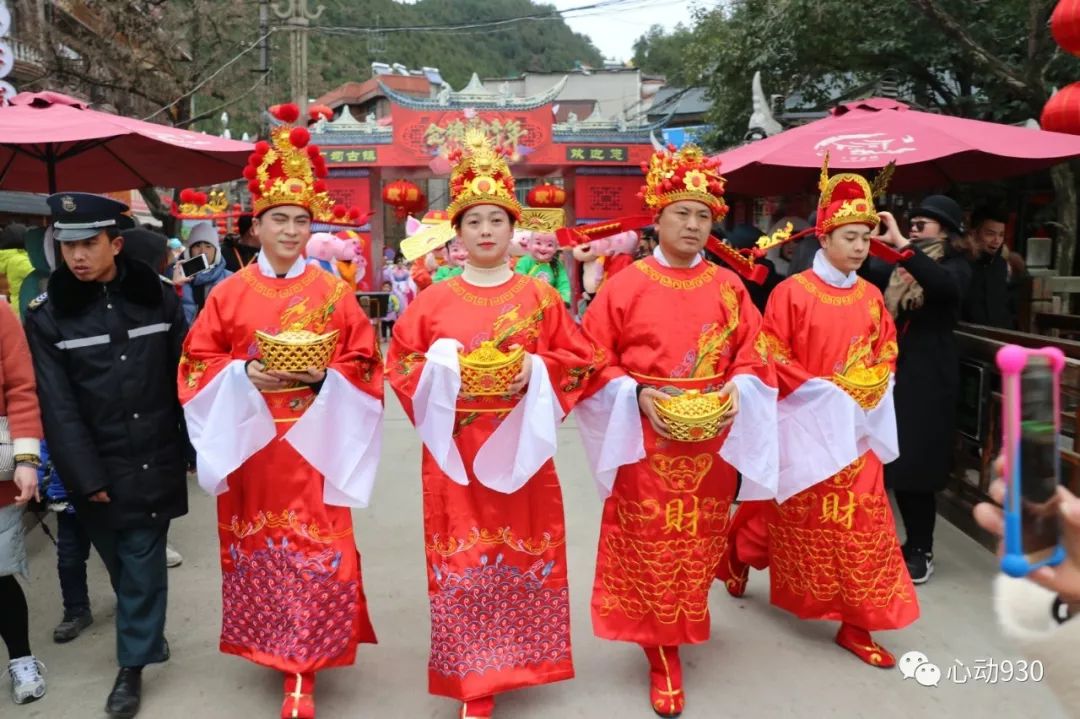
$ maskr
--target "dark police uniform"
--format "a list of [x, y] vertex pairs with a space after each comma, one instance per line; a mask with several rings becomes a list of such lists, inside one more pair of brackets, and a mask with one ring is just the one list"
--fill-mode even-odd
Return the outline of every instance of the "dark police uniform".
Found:
[[[31, 302], [26, 321], [47, 438], [62, 481], [76, 505], [76, 511], [108, 569], [117, 600], [117, 656], [120, 667], [139, 667], [169, 658], [164, 636], [167, 593], [165, 546], [169, 521], [187, 512], [185, 445], [182, 412], [177, 398], [176, 376], [186, 325], [178, 296], [166, 290], [151, 267], [128, 258], [123, 251], [116, 257], [117, 276], [109, 283], [83, 282], [62, 264], [49, 279], [47, 294]], [[60, 193], [47, 198], [54, 217], [54, 238], [60, 242], [89, 239], [109, 227], [122, 227], [125, 205], [108, 198], [82, 193]], [[101, 490], [107, 491], [110, 502], [88, 502], [88, 498]]]

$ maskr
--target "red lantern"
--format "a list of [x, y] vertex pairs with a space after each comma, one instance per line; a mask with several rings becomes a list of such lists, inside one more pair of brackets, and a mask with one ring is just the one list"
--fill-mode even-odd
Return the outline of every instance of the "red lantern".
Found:
[[403, 219], [409, 212], [415, 211], [418, 207], [422, 208], [426, 203], [426, 199], [418, 186], [408, 180], [397, 180], [385, 186], [382, 193], [382, 198], [385, 203], [395, 208], [395, 213], [399, 219]]
[[529, 206], [535, 208], [560, 208], [565, 204], [567, 197], [566, 191], [561, 187], [548, 183], [544, 183], [534, 187], [527, 195], [527, 201]]
[[1045, 130], [1080, 135], [1080, 81], [1069, 85], [1061, 89], [1051, 97], [1044, 107], [1040, 120], [1041, 129]]
[[320, 119], [333, 120], [333, 110], [328, 105], [322, 104], [314, 104], [308, 107], [308, 113], [310, 121], [314, 122]]
[[412, 214], [419, 214], [426, 210], [428, 202], [426, 195], [422, 192], [421, 192], [417, 202], [412, 207], [408, 208], [408, 212]]
[[1052, 35], [1060, 47], [1074, 55], [1080, 55], [1080, 0], [1061, 0], [1052, 14], [1050, 22]]

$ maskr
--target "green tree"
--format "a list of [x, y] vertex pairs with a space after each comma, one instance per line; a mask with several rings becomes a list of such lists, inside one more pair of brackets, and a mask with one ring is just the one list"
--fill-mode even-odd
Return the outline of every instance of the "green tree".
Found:
[[[696, 81], [708, 88], [713, 105], [711, 119], [716, 129], [712, 144], [721, 147], [740, 143], [751, 109], [750, 84], [753, 73], [760, 70], [766, 92], [798, 96], [811, 108], [821, 108], [827, 99], [855, 92], [887, 75], [900, 82], [905, 95], [914, 97], [918, 105], [948, 114], [1004, 122], [1019, 122], [1039, 116], [1054, 87], [1080, 80], [1080, 61], [1057, 49], [1047, 25], [1056, 0], [1000, 0], [992, 2], [929, 0], [888, 0], [869, 6], [855, 6], [840, 0], [731, 0], [717, 9], [699, 14], [685, 62], [689, 68], [700, 68]], [[1058, 242], [1058, 267], [1072, 268], [1077, 220], [1075, 174], [1068, 163], [1052, 170], [1063, 242]]]
[[634, 42], [633, 64], [645, 73], [664, 76], [669, 84], [682, 84], [688, 68], [685, 55], [686, 49], [693, 35], [693, 31], [680, 23], [670, 34], [661, 25], [654, 25]]
[[[321, 0], [326, 8], [311, 36], [312, 93], [317, 95], [346, 81], [368, 79], [372, 62], [401, 63], [414, 70], [423, 66], [439, 67], [444, 79], [459, 90], [475, 72], [482, 77], [517, 75], [527, 71], [558, 71], [572, 69], [577, 63], [598, 66], [604, 59], [589, 39], [570, 30], [552, 5], [535, 4], [530, 0], [421, 0], [413, 5], [384, 0]], [[398, 32], [393, 28], [476, 24], [528, 16], [543, 16], [537, 19], [489, 27], [450, 30]], [[383, 29], [372, 42], [370, 31]]]
[[[80, 95], [117, 112], [216, 134], [221, 133], [220, 114], [228, 111], [232, 135], [259, 134], [264, 105], [283, 101], [289, 94], [288, 37], [271, 13], [268, 73], [259, 68], [259, 51], [252, 49], [261, 36], [258, 0], [82, 0], [87, 12], [78, 22], [58, 10], [51, 18], [36, 13], [34, 0], [21, 0], [20, 40], [36, 47], [45, 59], [45, 75], [20, 90], [56, 89]], [[526, 0], [422, 0], [410, 6], [389, 0], [318, 0], [326, 9], [311, 26], [309, 41], [309, 93], [315, 97], [347, 81], [367, 80], [372, 62], [402, 63], [412, 69], [428, 66], [440, 67], [444, 78], [459, 90], [475, 71], [482, 76], [511, 76], [527, 71], [571, 70], [576, 64], [599, 65], [603, 57], [587, 38], [572, 32], [553, 7]], [[478, 24], [527, 16], [541, 18], [485, 28], [398, 32], [392, 28]], [[144, 193], [156, 216], [167, 221], [167, 212], [154, 193]]]

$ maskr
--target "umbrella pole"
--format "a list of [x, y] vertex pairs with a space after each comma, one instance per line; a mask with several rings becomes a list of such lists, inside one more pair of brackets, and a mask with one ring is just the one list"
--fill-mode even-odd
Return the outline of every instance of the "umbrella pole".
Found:
[[55, 146], [51, 143], [47, 143], [45, 148], [46, 154], [46, 160], [48, 179], [49, 194], [54, 194], [57, 192], [56, 185], [56, 167]]
[[0, 172], [0, 187], [3, 187], [3, 182], [7, 175], [10, 169], [14, 162], [16, 155], [13, 151], [8, 161]]

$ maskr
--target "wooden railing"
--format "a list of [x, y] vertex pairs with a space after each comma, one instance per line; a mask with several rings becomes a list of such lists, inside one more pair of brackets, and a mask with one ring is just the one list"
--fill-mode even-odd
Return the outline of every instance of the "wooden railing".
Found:
[[[1034, 315], [1039, 313], [1068, 314], [1075, 303], [1072, 296], [1080, 292], [1080, 277], [1073, 276], [1037, 275], [1031, 278], [1029, 295], [1027, 301], [1021, 300], [1021, 309], [1030, 312], [1034, 321]], [[1031, 325], [1020, 323], [1022, 328], [1030, 328], [1034, 331], [1038, 331]]]
[[1033, 315], [1033, 330], [1035, 334], [1051, 337], [1070, 339], [1080, 339], [1080, 315], [1068, 314], [1059, 314], [1040, 312]]

